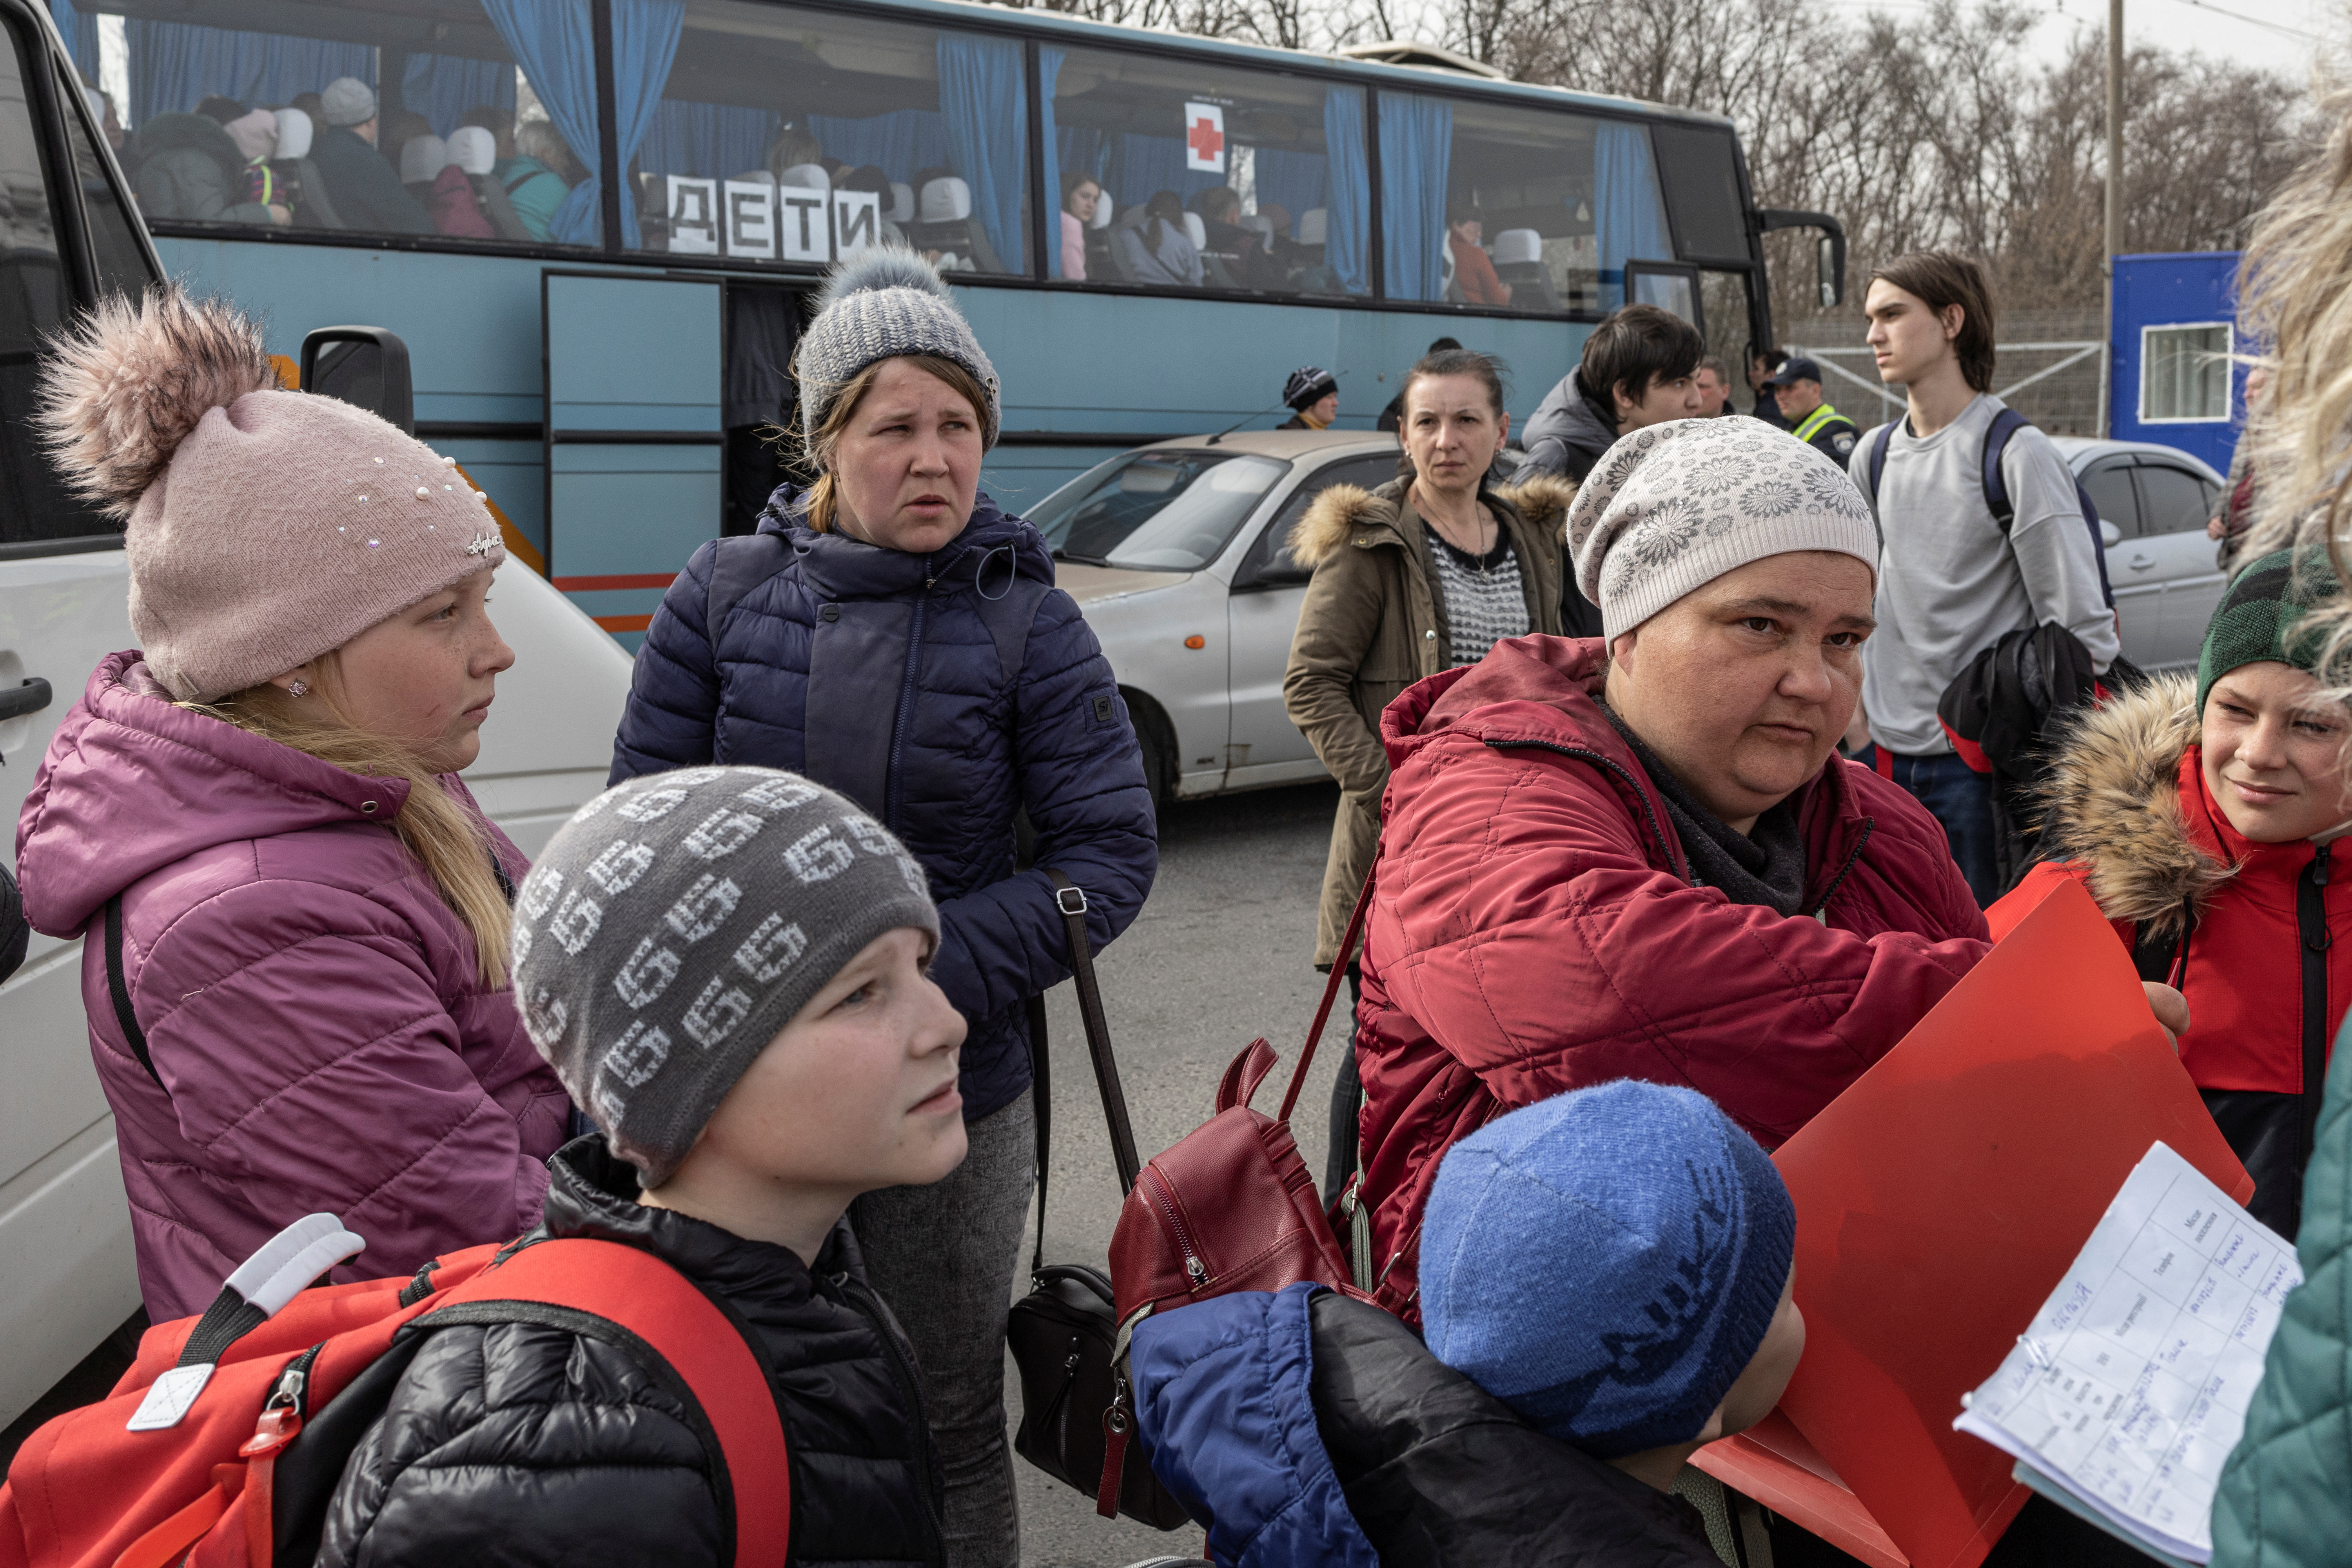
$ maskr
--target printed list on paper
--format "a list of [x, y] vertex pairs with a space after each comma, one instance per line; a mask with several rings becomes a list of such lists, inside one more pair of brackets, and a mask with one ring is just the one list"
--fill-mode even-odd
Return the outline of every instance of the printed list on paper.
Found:
[[2294, 1247], [2248, 1214], [2160, 1141], [2135, 1168], [2066, 1275], [1991, 1379], [1972, 1394], [1955, 1426], [2024, 1459], [2148, 1542], [2194, 1563], [2210, 1560], [2210, 1506], [2223, 1464], [2237, 1441], [2286, 1294], [2302, 1280]]

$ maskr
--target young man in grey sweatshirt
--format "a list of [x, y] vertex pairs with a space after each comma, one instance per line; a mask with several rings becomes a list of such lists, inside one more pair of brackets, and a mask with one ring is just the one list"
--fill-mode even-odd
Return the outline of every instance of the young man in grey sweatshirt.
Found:
[[1864, 647], [1864, 700], [1877, 770], [1904, 784], [1947, 828], [1955, 859], [1981, 904], [1998, 897], [1991, 782], [1955, 754], [1936, 714], [1942, 693], [1977, 655], [2010, 632], [2056, 623], [2078, 637], [2102, 674], [2120, 651], [2115, 617], [2105, 602], [2096, 546], [2084, 521], [2071, 469], [2046, 435], [2030, 426], [2016, 431], [2002, 454], [2001, 474], [2014, 513], [2005, 535], [1986, 500], [1982, 464], [1989, 426], [2006, 405], [1991, 395], [1994, 331], [1990, 290], [1975, 262], [1942, 253], [1916, 251], [1874, 271], [1865, 300], [1870, 344], [1883, 382], [1905, 387], [1908, 411], [1887, 436], [1885, 462], [1874, 490], [1869, 464], [1877, 432], [1857, 443], [1849, 470], [1878, 511], [1884, 553], [1875, 607], [1879, 627]]

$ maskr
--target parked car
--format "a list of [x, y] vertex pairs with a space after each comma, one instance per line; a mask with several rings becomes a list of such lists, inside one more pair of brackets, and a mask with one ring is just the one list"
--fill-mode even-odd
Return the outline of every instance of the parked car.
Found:
[[[10, 835], [51, 736], [105, 655], [136, 646], [127, 612], [127, 570], [120, 527], [68, 497], [32, 435], [31, 414], [42, 338], [106, 292], [141, 289], [163, 274], [75, 80], [44, 5], [0, 0], [0, 185], [14, 200], [0, 202], [0, 298], [15, 302], [0, 312], [0, 818]], [[24, 966], [0, 984], [0, 1036], [10, 1067], [9, 1094], [0, 1098], [0, 1428], [10, 1426], [137, 1310], [140, 1300], [113, 1121], [93, 1070], [81, 992], [81, 942], [34, 935]], [[628, 653], [546, 580], [513, 560], [498, 574], [492, 615], [516, 656], [468, 782], [484, 808], [528, 853], [536, 853], [571, 812], [602, 788], [632, 668]], [[76, 171], [71, 184], [47, 179], [57, 167]]]
[[2147, 443], [2058, 437], [2053, 442], [2074, 471], [2099, 513], [2124, 655], [2150, 670], [2193, 666], [2225, 584], [2214, 542], [2205, 537], [2204, 527], [2218, 507], [2225, 481], [2200, 459], [2171, 447]]
[[1101, 641], [1134, 717], [1155, 799], [1187, 798], [1320, 778], [1327, 772], [1285, 711], [1281, 684], [1309, 574], [1288, 560], [1285, 542], [1293, 524], [1323, 489], [1339, 482], [1370, 489], [1397, 476], [1401, 447], [1391, 433], [1263, 431], [1166, 440], [1118, 454], [1052, 493], [1026, 513], [1055, 550], [1059, 584], [1078, 601]]

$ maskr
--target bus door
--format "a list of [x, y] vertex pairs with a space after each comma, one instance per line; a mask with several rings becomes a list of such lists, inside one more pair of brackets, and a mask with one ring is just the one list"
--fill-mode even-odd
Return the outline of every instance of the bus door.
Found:
[[1706, 334], [1697, 268], [1692, 266], [1645, 260], [1629, 261], [1625, 268], [1626, 302], [1654, 305], [1682, 318]]
[[549, 574], [554, 584], [634, 652], [662, 595], [697, 546], [720, 533], [723, 459], [721, 286], [717, 279], [632, 277], [549, 269], [541, 275]]

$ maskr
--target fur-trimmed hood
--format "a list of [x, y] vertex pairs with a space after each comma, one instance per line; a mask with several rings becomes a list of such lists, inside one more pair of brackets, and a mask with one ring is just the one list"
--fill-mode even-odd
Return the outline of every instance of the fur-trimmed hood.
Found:
[[[1370, 490], [1352, 485], [1334, 485], [1324, 490], [1293, 527], [1287, 542], [1292, 561], [1310, 571], [1366, 527], [1395, 527], [1406, 481], [1400, 479]], [[1572, 481], [1547, 475], [1533, 475], [1522, 483], [1482, 491], [1482, 499], [1508, 504], [1538, 534], [1549, 532], [1564, 540], [1566, 517], [1578, 488]]]
[[2201, 907], [2235, 870], [2192, 837], [2181, 797], [2180, 765], [2200, 735], [2193, 676], [2181, 672], [2158, 676], [2145, 685], [2082, 711], [2055, 742], [2055, 756], [2042, 790], [2044, 846], [2054, 858], [2087, 866], [2089, 889], [2109, 920], [2132, 921], [2150, 936], [2165, 937], [2179, 931], [2185, 905]]

